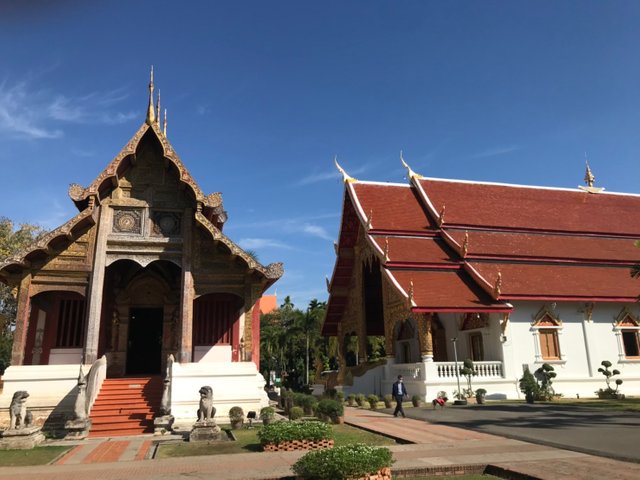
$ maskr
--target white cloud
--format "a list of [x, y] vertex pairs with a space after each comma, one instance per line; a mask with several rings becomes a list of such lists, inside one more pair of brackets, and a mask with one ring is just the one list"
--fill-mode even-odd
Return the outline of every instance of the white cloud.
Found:
[[95, 92], [76, 97], [70, 97], [43, 89], [33, 89], [28, 81], [17, 82], [11, 86], [5, 79], [0, 85], [0, 133], [16, 139], [52, 139], [62, 137], [64, 133], [61, 127], [66, 123], [81, 123], [114, 124], [123, 123], [131, 120], [137, 116], [134, 112], [114, 111], [114, 106], [124, 100], [127, 96], [122, 89], [105, 92]]
[[[293, 185], [298, 187], [320, 182], [328, 180], [336, 179], [340, 178], [341, 174], [334, 168], [328, 171], [311, 174], [301, 179]], [[358, 175], [363, 173], [367, 170], [367, 166], [363, 166], [351, 171], [346, 172], [352, 176]]]
[[478, 153], [471, 155], [470, 159], [471, 158], [483, 158], [497, 156], [506, 154], [522, 149], [518, 146], [512, 145], [510, 146], [500, 146], [488, 149]]
[[243, 249], [251, 249], [268, 248], [268, 247], [272, 248], [291, 249], [292, 247], [283, 243], [273, 239], [261, 238], [241, 238], [238, 243]]
[[326, 229], [320, 226], [311, 224], [305, 224], [302, 228], [303, 232], [309, 235], [332, 241], [333, 239], [326, 230]]

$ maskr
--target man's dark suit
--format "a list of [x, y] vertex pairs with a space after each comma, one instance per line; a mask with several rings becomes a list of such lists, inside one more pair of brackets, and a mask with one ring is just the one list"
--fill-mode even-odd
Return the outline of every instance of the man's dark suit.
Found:
[[405, 414], [402, 405], [403, 398], [407, 396], [406, 386], [405, 388], [404, 384], [400, 381], [396, 381], [392, 387], [392, 395], [396, 402], [396, 407], [394, 412], [394, 416], [397, 417], [399, 413], [405, 418]]

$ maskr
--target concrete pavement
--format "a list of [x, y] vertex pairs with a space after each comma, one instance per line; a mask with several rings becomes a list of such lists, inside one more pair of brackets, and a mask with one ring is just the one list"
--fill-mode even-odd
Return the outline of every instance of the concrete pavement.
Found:
[[[419, 419], [397, 418], [384, 413], [346, 407], [345, 415], [347, 423], [389, 435], [409, 443], [390, 447], [396, 460], [393, 469], [397, 474], [412, 469], [419, 469], [422, 474], [452, 472], [472, 471], [490, 464], [502, 469], [520, 473], [522, 478], [561, 479], [592, 479], [609, 478], [628, 480], [640, 478], [640, 465], [501, 437], [485, 433], [444, 425], [431, 424]], [[77, 452], [76, 462], [71, 461], [73, 456], [54, 465], [31, 467], [0, 467], [0, 479], [23, 480], [71, 480], [75, 479], [108, 480], [137, 478], [135, 480], [180, 478], [234, 480], [244, 479], [255, 480], [277, 479], [291, 475], [290, 466], [306, 452], [251, 453], [152, 460], [142, 460], [140, 454], [150, 437], [133, 437], [128, 445], [102, 445], [101, 452], [123, 451], [118, 461], [107, 463], [86, 463], [77, 460], [82, 456], [89, 458], [90, 452]], [[419, 413], [416, 409], [407, 409], [408, 414]], [[96, 454], [105, 460], [110, 454]]]

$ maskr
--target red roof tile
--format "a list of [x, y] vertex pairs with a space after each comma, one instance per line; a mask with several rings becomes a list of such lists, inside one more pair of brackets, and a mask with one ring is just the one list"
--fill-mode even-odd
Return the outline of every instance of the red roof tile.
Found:
[[[469, 238], [468, 247], [468, 256], [485, 256], [538, 259], [556, 259], [562, 261], [581, 261], [626, 262], [631, 263], [640, 262], [640, 250], [634, 246], [634, 241], [628, 238], [617, 238], [592, 236], [559, 235], [506, 232], [492, 232], [472, 230], [466, 232]], [[465, 231], [448, 229], [447, 233], [460, 245], [464, 244]]]
[[412, 232], [424, 231], [430, 228], [429, 221], [425, 212], [415, 191], [408, 186], [374, 184], [357, 182], [351, 185], [366, 218], [372, 215], [372, 229], [377, 230]]
[[633, 235], [640, 237], [640, 196], [607, 193], [591, 194], [578, 190], [565, 190], [428, 179], [418, 181], [437, 212], [446, 204], [445, 223], [488, 228], [509, 228]]
[[510, 308], [501, 303], [495, 302], [479, 287], [471, 279], [466, 273], [461, 271], [433, 270], [408, 270], [404, 269], [398, 270], [394, 269], [389, 272], [408, 295], [411, 281], [414, 286], [414, 301], [416, 305], [414, 308], [426, 311], [464, 311], [509, 310]]
[[372, 237], [381, 250], [385, 250], [385, 238], [388, 242], [389, 263], [432, 264], [442, 263], [445, 264], [450, 264], [454, 261], [448, 253], [449, 249], [443, 240], [435, 237], [406, 237], [384, 236], [377, 235]]
[[632, 302], [640, 292], [640, 282], [631, 278], [629, 267], [580, 266], [570, 265], [510, 263], [498, 263], [470, 262], [471, 267], [475, 269], [489, 284], [494, 285], [499, 271], [502, 275], [500, 299], [538, 297], [563, 299], [567, 297], [601, 299], [627, 299]]

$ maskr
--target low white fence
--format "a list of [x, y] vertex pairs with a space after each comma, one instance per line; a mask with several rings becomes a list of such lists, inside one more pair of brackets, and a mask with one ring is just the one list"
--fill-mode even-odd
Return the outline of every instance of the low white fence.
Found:
[[[474, 367], [477, 373], [476, 378], [503, 378], [503, 366], [501, 361], [484, 361], [480, 362], [474, 362]], [[438, 378], [443, 379], [456, 377], [456, 362], [436, 362]], [[458, 362], [458, 369], [462, 368], [463, 366], [462, 362]]]

